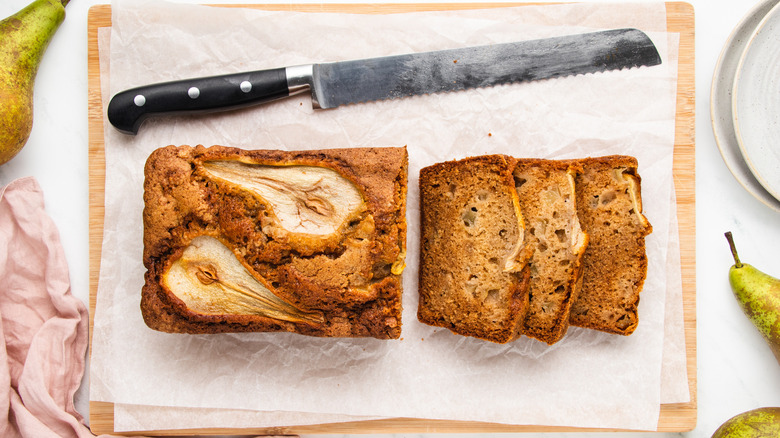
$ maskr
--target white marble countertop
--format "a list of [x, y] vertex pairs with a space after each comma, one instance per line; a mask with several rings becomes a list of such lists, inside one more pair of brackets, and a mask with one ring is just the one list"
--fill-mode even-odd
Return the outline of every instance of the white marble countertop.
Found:
[[[696, 15], [696, 175], [697, 255], [698, 417], [697, 428], [682, 436], [709, 437], [718, 426], [733, 415], [762, 406], [780, 406], [780, 367], [760, 336], [738, 308], [728, 284], [727, 273], [732, 261], [723, 233], [730, 230], [735, 234], [742, 259], [775, 276], [780, 276], [780, 259], [776, 256], [780, 241], [780, 214], [750, 196], [730, 173], [720, 156], [713, 134], [709, 110], [712, 75], [721, 50], [730, 33], [744, 15], [762, 0], [690, 0]], [[70, 269], [72, 293], [87, 303], [89, 294], [88, 220], [87, 14], [90, 7], [107, 1], [72, 0], [67, 7], [67, 17], [51, 44], [40, 67], [35, 88], [35, 116], [32, 134], [25, 148], [10, 162], [0, 167], [0, 186], [20, 177], [34, 176], [42, 186], [47, 210], [58, 227]], [[5, 17], [24, 7], [30, 0], [5, 0], [0, 5], [0, 16]], [[86, 389], [77, 393], [77, 406], [85, 415], [88, 409]], [[617, 433], [613, 436], [676, 436], [680, 434], [646, 433]], [[591, 435], [572, 433], [550, 433], [545, 436], [575, 437]], [[243, 3], [239, 1], [211, 0], [207, 3]]]

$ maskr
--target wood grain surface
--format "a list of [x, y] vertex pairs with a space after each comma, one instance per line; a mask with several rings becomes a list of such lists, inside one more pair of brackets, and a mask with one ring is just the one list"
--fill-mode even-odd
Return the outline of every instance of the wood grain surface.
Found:
[[[682, 2], [667, 2], [667, 31], [680, 34], [675, 146], [674, 153], [674, 175], [679, 225], [688, 380], [691, 402], [661, 405], [660, 417], [656, 431], [662, 432], [691, 431], [696, 425], [697, 413], [696, 348], [695, 215], [695, 88], [694, 11], [692, 5]], [[105, 169], [103, 105], [101, 95], [98, 36], [98, 28], [111, 27], [111, 9], [109, 5], [97, 5], [90, 9], [88, 18], [89, 156], [90, 344], [91, 340], [100, 264], [103, 233]], [[615, 431], [611, 429], [590, 429], [533, 425], [507, 425], [488, 423], [395, 418], [391, 419], [342, 423], [270, 428], [226, 428], [143, 431], [144, 435], [168, 436], [242, 434], [274, 435], [344, 433], [443, 433], [564, 432]], [[301, 12], [346, 12], [374, 14], [520, 6], [534, 3], [381, 4], [321, 4], [229, 5], [224, 7], [252, 7], [269, 10], [289, 10]], [[97, 434], [112, 433], [123, 435], [137, 435], [137, 433], [114, 433], [114, 407], [112, 403], [90, 401], [90, 419], [91, 429]]]

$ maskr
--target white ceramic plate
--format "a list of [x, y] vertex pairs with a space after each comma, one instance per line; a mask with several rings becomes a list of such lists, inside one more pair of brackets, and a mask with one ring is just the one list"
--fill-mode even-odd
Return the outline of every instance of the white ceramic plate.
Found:
[[780, 121], [780, 5], [776, 5], [767, 14], [757, 27], [741, 57], [736, 73], [732, 95], [734, 127], [739, 144], [746, 162], [756, 178], [776, 199], [780, 199]]
[[744, 159], [737, 139], [733, 121], [732, 100], [732, 89], [738, 65], [744, 51], [751, 36], [767, 14], [775, 5], [780, 4], [780, 0], [765, 0], [754, 7], [741, 21], [732, 32], [726, 42], [716, 65], [711, 88], [710, 109], [714, 135], [718, 146], [725, 163], [738, 182], [750, 193], [759, 200], [774, 210], [780, 211], [780, 201], [769, 193], [755, 177]]

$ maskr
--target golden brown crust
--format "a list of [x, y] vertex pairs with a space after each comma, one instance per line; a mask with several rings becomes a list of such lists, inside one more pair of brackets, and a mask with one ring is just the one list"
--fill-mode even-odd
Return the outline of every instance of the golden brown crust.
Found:
[[441, 163], [422, 169], [420, 173], [421, 249], [418, 319], [423, 323], [446, 328], [456, 333], [500, 343], [508, 342], [520, 336], [528, 301], [528, 285], [529, 271], [526, 262], [531, 253], [523, 243], [524, 228], [510, 169], [511, 158], [499, 155], [491, 155]]
[[[399, 338], [401, 324], [401, 285], [400, 272], [405, 254], [406, 223], [405, 210], [408, 156], [405, 148], [363, 148], [310, 151], [244, 150], [219, 146], [206, 147], [170, 146], [153, 151], [146, 163], [144, 193], [144, 264], [147, 269], [141, 304], [144, 319], [151, 328], [167, 332], [206, 333], [255, 331], [285, 331], [317, 336]], [[336, 232], [319, 235], [283, 230], [270, 203], [241, 185], [217, 177], [203, 164], [221, 161], [238, 161], [259, 166], [309, 166], [330, 169], [357, 188], [364, 205], [341, 223]], [[210, 236], [230, 248], [242, 265], [281, 299], [297, 308], [323, 315], [323, 321], [285, 321], [265, 316], [245, 314], [208, 314], [193, 311], [161, 281], [172, 265], [197, 236]]]
[[590, 235], [589, 245], [583, 258], [583, 282], [579, 295], [572, 308], [570, 319], [572, 325], [594, 329], [616, 334], [631, 335], [639, 322], [637, 312], [640, 294], [647, 274], [647, 258], [644, 238], [652, 232], [652, 227], [642, 213], [641, 196], [641, 180], [637, 172], [637, 160], [628, 156], [608, 156], [578, 160], [584, 171], [577, 177], [578, 212], [583, 229]]

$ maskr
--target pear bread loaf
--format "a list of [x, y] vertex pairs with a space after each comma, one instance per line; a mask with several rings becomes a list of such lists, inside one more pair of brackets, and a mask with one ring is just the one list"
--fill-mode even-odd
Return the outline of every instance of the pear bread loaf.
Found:
[[583, 170], [576, 178], [578, 214], [583, 228], [591, 237], [583, 259], [584, 271], [580, 293], [571, 310], [570, 321], [572, 325], [618, 334], [630, 335], [638, 325], [637, 307], [647, 272], [647, 258], [644, 238], [652, 232], [652, 227], [643, 214], [641, 191], [641, 179], [637, 172], [637, 159], [627, 156], [608, 156], [581, 160]]
[[582, 231], [578, 218], [576, 204], [575, 177], [581, 168], [574, 162], [569, 162], [535, 159], [519, 159], [513, 171], [516, 189], [527, 227], [529, 240], [536, 249], [530, 261], [531, 273], [529, 288], [529, 308], [524, 327], [525, 334], [548, 344], [554, 344], [564, 336], [569, 326], [569, 313], [572, 303], [576, 299], [580, 283], [581, 262], [588, 240], [588, 235]]
[[419, 179], [421, 218], [421, 257], [419, 275], [419, 294], [418, 319], [426, 324], [447, 328], [456, 333], [500, 343], [511, 341], [521, 335], [528, 302], [529, 269], [526, 262], [531, 252], [525, 242], [525, 228], [516, 193], [509, 163], [511, 158], [499, 155], [487, 155], [469, 159], [439, 163], [421, 170]]
[[217, 146], [169, 146], [153, 151], [145, 165], [143, 225], [145, 280], [142, 290], [141, 309], [144, 320], [151, 329], [174, 333], [207, 333], [277, 331], [324, 337], [372, 337], [382, 339], [399, 338], [401, 330], [401, 274], [404, 268], [406, 228], [405, 212], [408, 158], [406, 148], [360, 148], [305, 151], [247, 150]]
[[626, 335], [631, 334], [637, 322], [636, 304], [647, 272], [647, 258], [643, 239], [653, 229], [642, 213], [640, 180], [635, 159], [627, 155], [567, 160], [521, 159], [498, 155], [487, 155], [434, 164], [420, 170], [421, 243], [418, 318], [423, 323], [449, 329], [455, 333], [502, 343], [524, 335], [552, 345], [562, 339], [571, 325]]

